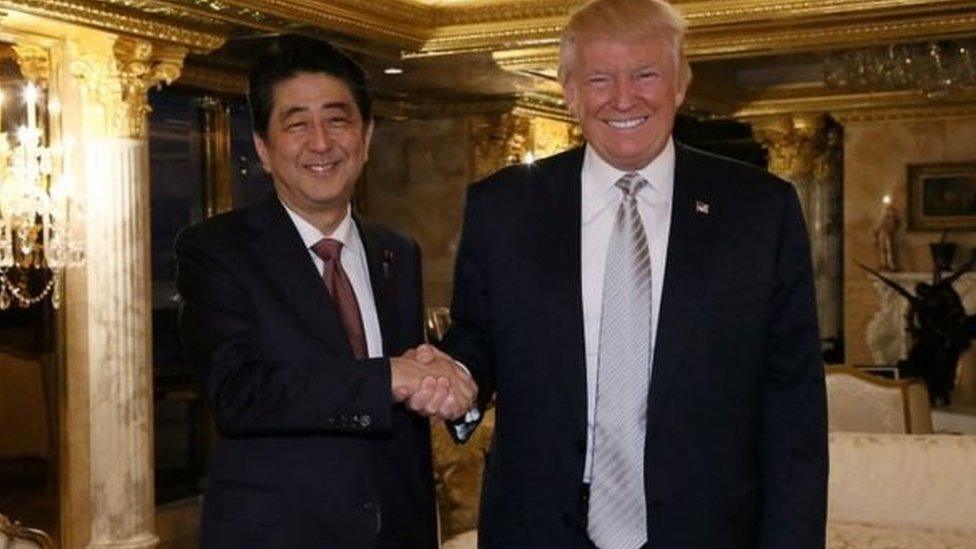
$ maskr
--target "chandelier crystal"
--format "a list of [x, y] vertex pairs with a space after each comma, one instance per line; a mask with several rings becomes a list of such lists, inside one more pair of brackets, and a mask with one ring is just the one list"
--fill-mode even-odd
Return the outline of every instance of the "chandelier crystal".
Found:
[[[44, 128], [38, 124], [38, 112], [42, 92], [35, 84], [29, 83], [23, 87], [21, 96], [26, 114], [26, 124], [18, 127], [13, 136], [0, 132], [0, 311], [15, 305], [25, 308], [40, 302], [50, 295], [53, 308], [59, 308], [62, 297], [62, 275], [65, 268], [80, 265], [84, 260], [84, 243], [73, 235], [71, 219], [80, 215], [81, 204], [74, 195], [71, 163], [72, 141], [66, 138], [54, 146], [47, 146]], [[53, 99], [48, 105], [48, 113], [59, 108]], [[0, 94], [0, 128], [2, 128], [3, 98]]]
[[969, 38], [951, 41], [935, 41], [926, 43], [896, 44], [880, 47], [841, 51], [828, 54], [824, 60], [824, 78], [828, 87], [861, 91], [885, 91], [920, 90], [930, 99], [940, 99], [962, 90], [976, 86], [976, 39]]

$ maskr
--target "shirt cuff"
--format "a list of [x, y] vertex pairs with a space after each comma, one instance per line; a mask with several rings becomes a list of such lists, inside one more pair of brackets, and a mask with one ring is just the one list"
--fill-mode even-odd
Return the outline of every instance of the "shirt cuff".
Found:
[[[470, 423], [478, 421], [481, 417], [481, 412], [477, 406], [478, 405], [474, 405], [465, 415], [463, 419], [464, 423]], [[469, 369], [461, 362], [457, 360], [454, 360], [454, 363], [462, 369], [469, 376], [467, 377], [472, 377]]]

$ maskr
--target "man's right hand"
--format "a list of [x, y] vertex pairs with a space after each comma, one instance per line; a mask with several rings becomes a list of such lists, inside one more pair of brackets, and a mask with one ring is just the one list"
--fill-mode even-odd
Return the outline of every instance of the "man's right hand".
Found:
[[445, 420], [453, 420], [461, 417], [473, 406], [477, 393], [477, 386], [468, 373], [448, 356], [427, 346], [422, 346], [419, 355], [417, 350], [409, 350], [401, 356], [391, 358], [391, 384], [394, 397], [397, 402], [402, 402], [409, 408], [420, 414]]

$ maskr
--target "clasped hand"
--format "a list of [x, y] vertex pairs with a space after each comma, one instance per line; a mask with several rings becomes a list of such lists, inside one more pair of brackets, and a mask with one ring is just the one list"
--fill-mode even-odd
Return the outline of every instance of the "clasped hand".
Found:
[[456, 363], [450, 356], [427, 344], [423, 344], [406, 352], [402, 356], [391, 358], [391, 382], [394, 399], [419, 414], [444, 420], [454, 420], [460, 418], [473, 407], [477, 393], [477, 386], [467, 371]]

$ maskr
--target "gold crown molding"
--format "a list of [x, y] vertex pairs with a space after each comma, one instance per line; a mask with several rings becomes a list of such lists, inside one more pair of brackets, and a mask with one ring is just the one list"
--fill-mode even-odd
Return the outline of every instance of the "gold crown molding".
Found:
[[192, 26], [195, 30], [205, 30], [222, 35], [229, 34], [233, 29], [229, 27], [224, 19], [211, 16], [208, 12], [190, 9], [184, 6], [170, 1], [160, 0], [88, 0], [91, 4], [96, 2], [108, 9], [120, 8], [120, 13], [131, 13], [135, 12], [157, 22], [173, 24], [179, 22], [182, 27]]
[[759, 99], [739, 106], [728, 113], [727, 118], [750, 121], [785, 115], [794, 115], [828, 113], [839, 122], [852, 121], [939, 118], [947, 118], [955, 116], [967, 116], [976, 110], [976, 89], [954, 96], [951, 101], [930, 101], [922, 91], [909, 91], [813, 95], [802, 97], [773, 98]]
[[377, 97], [374, 102], [374, 111], [377, 117], [404, 120], [418, 118], [448, 118], [474, 115], [493, 114], [509, 112], [514, 109], [517, 101], [515, 97], [505, 96], [501, 97], [460, 98], [440, 100], [427, 100], [419, 98], [391, 98]]
[[838, 23], [796, 30], [770, 31], [739, 29], [734, 33], [726, 32], [716, 36], [691, 31], [686, 47], [686, 52], [691, 60], [717, 59], [766, 53], [782, 53], [788, 51], [813, 50], [885, 43], [924, 38], [953, 37], [971, 34], [976, 27], [976, 8], [968, 12], [951, 16], [916, 17], [895, 21], [842, 24]]
[[213, 92], [234, 95], [246, 95], [248, 90], [248, 76], [241, 72], [230, 71], [210, 66], [185, 63], [176, 84], [207, 90]]
[[435, 26], [471, 25], [516, 20], [533, 20], [559, 17], [565, 20], [576, 8], [584, 3], [582, 0], [522, 0], [508, 3], [495, 2], [471, 6], [465, 5], [444, 7], [435, 11], [433, 21]]
[[89, 1], [51, 0], [0, 0], [0, 10], [7, 9], [20, 11], [34, 15], [102, 30], [131, 35], [148, 40], [168, 42], [185, 46], [196, 52], [206, 53], [220, 47], [225, 41], [224, 36], [177, 27], [170, 23], [162, 23], [129, 14], [118, 13]]
[[[763, 54], [880, 44], [924, 38], [955, 37], [973, 33], [976, 28], [976, 8], [968, 12], [945, 16], [918, 17], [897, 21], [837, 24], [780, 31], [775, 29], [742, 29], [717, 32], [692, 29], [687, 40], [686, 53], [691, 61], [700, 61]], [[558, 62], [558, 43], [537, 45], [545, 40], [546, 29], [539, 29], [528, 34], [511, 32], [507, 42], [518, 44], [518, 39], [536, 41], [534, 45], [509, 47], [493, 51], [492, 56], [500, 67], [510, 70], [523, 70], [544, 67], [554, 67]], [[443, 38], [431, 42], [431, 48], [425, 47], [424, 53], [440, 55], [464, 51], [491, 49], [492, 34], [488, 33], [476, 36]]]
[[962, 118], [976, 118], [976, 102], [957, 105], [925, 106], [903, 108], [879, 108], [835, 114], [831, 115], [840, 123], [844, 125], [848, 124], [893, 121], [936, 120], [956, 120]]
[[557, 45], [548, 45], [508, 50], [496, 51], [492, 53], [493, 60], [501, 67], [508, 70], [517, 71], [543, 68], [544, 67], [555, 67], [558, 63], [558, 59], [559, 49]]
[[433, 24], [433, 8], [406, 3], [399, 0], [332, 0], [327, 2], [315, 0], [227, 0], [228, 4], [247, 8], [261, 13], [283, 18], [305, 25], [316, 26], [327, 31], [333, 31], [352, 36], [374, 38], [407, 49], [417, 49], [429, 35]]
[[84, 113], [86, 131], [90, 137], [118, 137], [138, 139], [146, 139], [148, 134], [148, 89], [163, 83], [170, 84], [179, 77], [182, 63], [187, 51], [184, 47], [153, 43], [145, 40], [123, 37], [115, 40], [110, 54], [86, 51], [84, 44], [68, 43], [73, 54], [69, 67], [70, 74], [79, 82], [85, 106]]
[[513, 111], [516, 114], [533, 117], [538, 117], [575, 124], [577, 120], [567, 109], [564, 101], [561, 97], [539, 94], [523, 94], [517, 97]]
[[565, 122], [575, 122], [574, 118], [567, 112], [560, 98], [538, 94], [519, 94], [521, 95], [441, 99], [425, 99], [417, 97], [394, 98], [377, 97], [374, 102], [374, 111], [377, 117], [401, 120], [416, 118], [438, 118], [507, 113], [513, 113], [523, 116], [540, 117]]
[[236, 6], [223, 2], [208, 0], [100, 0], [108, 3], [138, 10], [147, 14], [160, 15], [176, 19], [189, 19], [205, 25], [219, 26], [220, 24], [228, 22], [266, 29], [281, 28], [289, 25], [288, 20], [276, 19], [261, 12], [247, 7]]
[[968, 0], [782, 0], [778, 1], [758, 0], [727, 0], [720, 2], [714, 0], [680, 3], [676, 7], [683, 13], [692, 28], [706, 26], [742, 23], [765, 23], [788, 20], [795, 24], [808, 20], [829, 18], [846, 19], [860, 15], [874, 18], [885, 15], [904, 15], [935, 11], [950, 13], [954, 10], [972, 8], [972, 2]]

